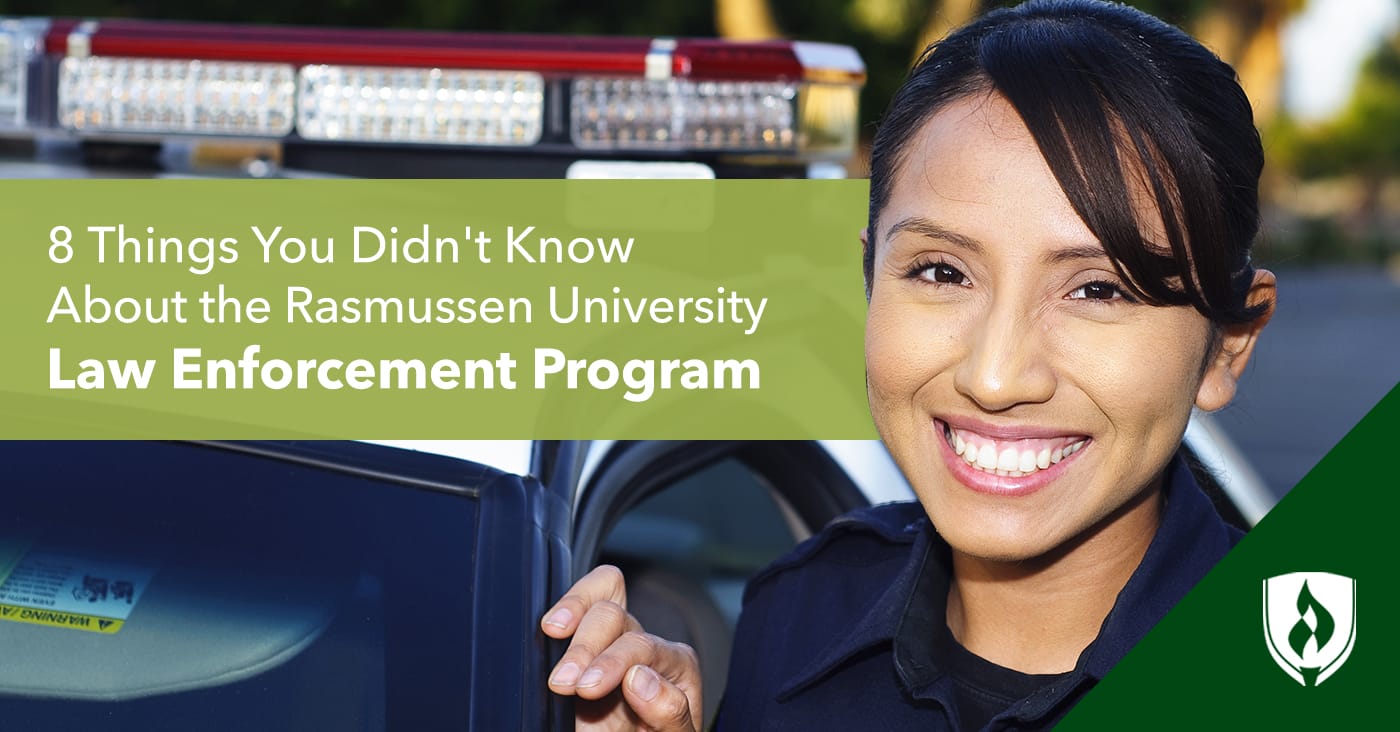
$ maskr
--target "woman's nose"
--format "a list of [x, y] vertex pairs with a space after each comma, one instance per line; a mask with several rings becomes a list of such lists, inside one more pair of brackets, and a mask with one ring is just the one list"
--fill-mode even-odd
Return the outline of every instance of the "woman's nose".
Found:
[[955, 373], [955, 388], [987, 412], [999, 412], [1024, 403], [1043, 403], [1054, 395], [1056, 379], [1041, 337], [1042, 330], [1023, 308], [1008, 302], [993, 304], [983, 317], [973, 319], [964, 334], [965, 350]]

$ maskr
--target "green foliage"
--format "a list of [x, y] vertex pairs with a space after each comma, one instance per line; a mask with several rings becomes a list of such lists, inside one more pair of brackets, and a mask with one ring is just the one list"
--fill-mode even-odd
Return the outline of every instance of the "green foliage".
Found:
[[1310, 178], [1357, 174], [1377, 179], [1400, 175], [1400, 96], [1400, 36], [1381, 47], [1362, 69], [1350, 102], [1336, 118], [1317, 127], [1301, 128], [1290, 122], [1282, 123], [1271, 135], [1279, 155], [1301, 176]]
[[1315, 215], [1303, 217], [1292, 223], [1272, 231], [1259, 241], [1254, 252], [1255, 263], [1265, 267], [1299, 267], [1316, 266], [1323, 263], [1374, 266], [1383, 264], [1396, 252], [1386, 232], [1376, 229], [1352, 231], [1337, 217]]

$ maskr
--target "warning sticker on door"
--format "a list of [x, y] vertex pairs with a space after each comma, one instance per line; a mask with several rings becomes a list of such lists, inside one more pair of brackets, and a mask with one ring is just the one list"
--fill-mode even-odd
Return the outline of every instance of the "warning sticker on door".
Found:
[[29, 538], [0, 536], [0, 585], [2, 585], [28, 549], [30, 542]]
[[87, 556], [51, 551], [32, 551], [17, 562], [0, 584], [0, 621], [11, 621], [110, 634], [119, 632], [156, 572], [150, 567], [96, 560]]

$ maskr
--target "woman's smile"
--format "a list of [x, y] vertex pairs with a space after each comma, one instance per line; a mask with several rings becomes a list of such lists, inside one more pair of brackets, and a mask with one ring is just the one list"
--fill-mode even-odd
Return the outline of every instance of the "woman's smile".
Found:
[[953, 476], [964, 485], [975, 491], [998, 495], [1019, 496], [1038, 491], [1060, 477], [1075, 460], [1093, 442], [1089, 436], [1055, 429], [1027, 426], [996, 427], [973, 419], [949, 417], [945, 419], [935, 419], [934, 424], [943, 436], [940, 453]]

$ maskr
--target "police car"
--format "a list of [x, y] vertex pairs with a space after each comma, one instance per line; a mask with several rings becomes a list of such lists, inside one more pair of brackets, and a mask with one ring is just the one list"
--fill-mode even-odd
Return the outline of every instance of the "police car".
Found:
[[[628, 574], [630, 608], [653, 633], [692, 644], [701, 659], [711, 714], [721, 692], [745, 579], [835, 517], [858, 507], [914, 496], [879, 442], [408, 442], [0, 443], [7, 469], [0, 496], [0, 728], [22, 730], [496, 730], [572, 728], [568, 701], [548, 694], [544, 678], [562, 649], [538, 632], [538, 617], [575, 579], [604, 561]], [[727, 43], [710, 40], [548, 38], [39, 19], [0, 19], [0, 176], [185, 175], [189, 174], [510, 177], [810, 176], [838, 174], [856, 145], [855, 99], [864, 71], [851, 49], [806, 43]], [[1206, 414], [1194, 417], [1185, 439], [1226, 517], [1245, 527], [1258, 520], [1275, 500]]]

